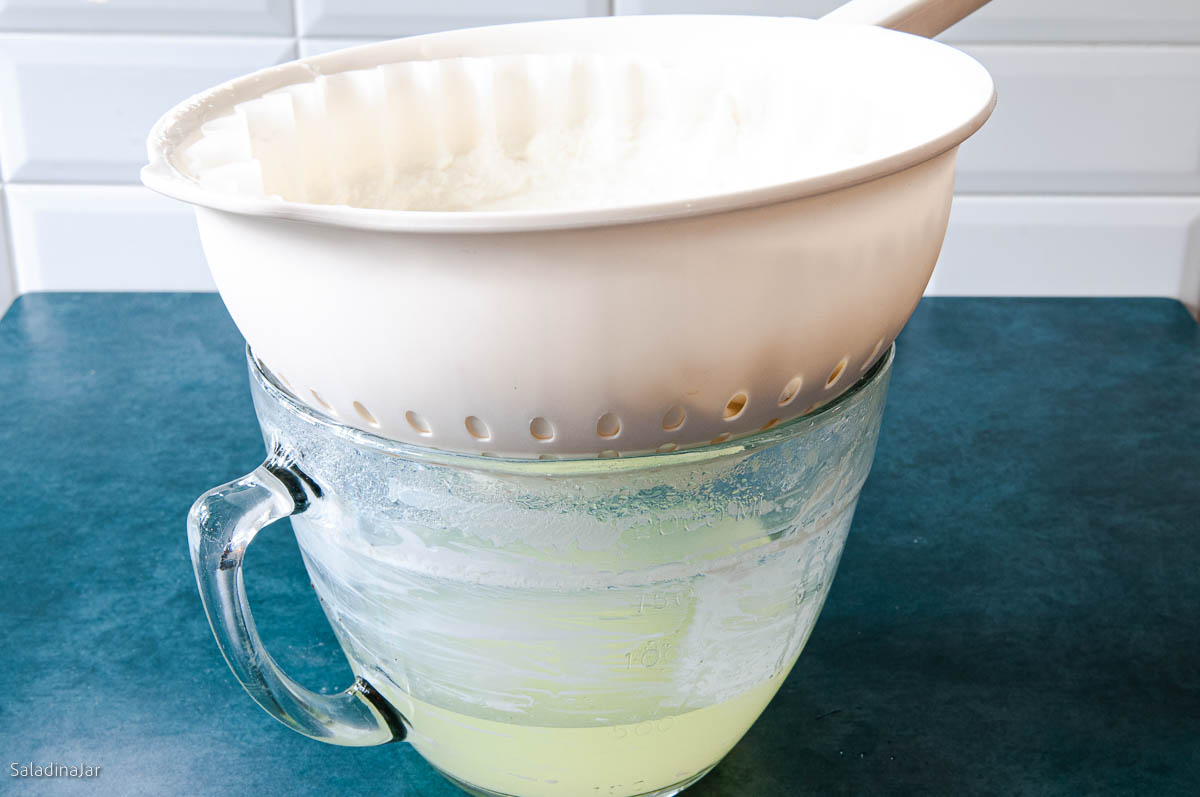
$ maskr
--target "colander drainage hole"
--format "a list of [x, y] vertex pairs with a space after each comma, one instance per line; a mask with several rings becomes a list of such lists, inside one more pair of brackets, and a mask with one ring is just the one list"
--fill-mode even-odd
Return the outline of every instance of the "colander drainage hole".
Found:
[[315, 401], [323, 408], [331, 413], [336, 414], [332, 406], [326, 401], [323, 398], [315, 389], [311, 389], [310, 392]]
[[598, 458], [617, 458], [620, 456], [618, 451], [609, 449], [607, 450], [603, 450], [598, 453]]
[[736, 419], [742, 415], [748, 403], [748, 395], [744, 392], [738, 392], [729, 399], [724, 408], [723, 415], [723, 419], [727, 421], [731, 421]]
[[621, 422], [619, 416], [612, 412], [608, 412], [598, 418], [596, 429], [598, 436], [602, 438], [613, 438], [620, 434], [621, 428]]
[[370, 411], [361, 403], [357, 401], [354, 401], [352, 406], [359, 415], [369, 424], [374, 427], [379, 427], [380, 424]]
[[803, 380], [801, 375], [797, 375], [790, 380], [784, 387], [779, 397], [777, 402], [779, 406], [785, 406], [793, 401], [799, 392], [802, 385]]
[[773, 418], [765, 423], [761, 428], [760, 431], [765, 431], [770, 429], [775, 426], [780, 422], [780, 418]]
[[730, 432], [723, 432], [712, 439], [711, 444], [715, 445], [718, 444], [723, 443], [730, 439], [732, 435]]
[[686, 418], [686, 410], [680, 405], [673, 405], [664, 415], [662, 421], [662, 427], [664, 431], [674, 431], [680, 428], [683, 424]]
[[544, 417], [539, 416], [532, 419], [530, 423], [530, 432], [533, 437], [540, 441], [547, 442], [553, 440], [555, 432], [553, 425]]
[[405, 413], [406, 419], [410, 426], [419, 434], [423, 436], [432, 436], [432, 430], [427, 420], [419, 414], [410, 410]]
[[832, 387], [839, 379], [847, 365], [847, 359], [843, 358], [835, 367], [828, 377], [826, 384], [826, 388]]
[[481, 419], [474, 415], [465, 417], [465, 426], [469, 434], [474, 438], [478, 440], [485, 441], [490, 440], [491, 436], [490, 427]]
[[884, 343], [884, 338], [881, 338], [875, 345], [861, 367], [860, 371], [865, 372], [874, 362], [876, 357], [882, 348]]
[[657, 453], [666, 453], [674, 451], [678, 448], [677, 444], [672, 442], [668, 442], [662, 444], [656, 449]]

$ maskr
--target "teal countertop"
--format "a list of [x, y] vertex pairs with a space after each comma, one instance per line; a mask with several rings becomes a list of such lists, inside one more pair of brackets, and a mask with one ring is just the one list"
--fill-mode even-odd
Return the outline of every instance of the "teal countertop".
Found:
[[[689, 797], [855, 794], [1195, 795], [1200, 792], [1200, 329], [1179, 303], [1166, 300], [926, 299], [902, 335], [878, 452], [827, 606], [796, 669], [758, 723], [713, 773], [688, 792]], [[4, 771], [1, 792], [36, 795], [458, 795], [406, 745], [346, 750], [308, 741], [269, 718], [242, 692], [218, 652], [202, 612], [186, 550], [185, 512], [200, 493], [256, 467], [264, 452], [249, 397], [241, 340], [216, 295], [200, 294], [36, 294], [20, 297], [0, 322], [0, 619], [0, 752], [4, 762], [85, 764], [102, 768], [94, 779], [19, 779]], [[311, 589], [286, 523], [262, 532], [247, 556], [249, 594], [267, 646], [298, 681], [338, 689], [351, 678]]]

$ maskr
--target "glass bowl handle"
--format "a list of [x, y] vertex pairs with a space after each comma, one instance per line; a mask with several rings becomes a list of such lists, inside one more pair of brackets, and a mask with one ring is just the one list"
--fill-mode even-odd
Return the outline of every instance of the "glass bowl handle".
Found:
[[246, 476], [210, 490], [197, 500], [188, 515], [189, 548], [201, 597], [216, 640], [230, 668], [252, 698], [274, 718], [303, 735], [323, 742], [348, 746], [369, 746], [405, 739], [405, 722], [371, 685], [360, 677], [347, 690], [327, 696], [308, 690], [288, 677], [265, 649], [254, 625], [244, 585], [242, 569], [245, 550], [260, 530], [274, 521], [305, 511], [320, 495], [320, 488], [276, 451], [264, 464]]

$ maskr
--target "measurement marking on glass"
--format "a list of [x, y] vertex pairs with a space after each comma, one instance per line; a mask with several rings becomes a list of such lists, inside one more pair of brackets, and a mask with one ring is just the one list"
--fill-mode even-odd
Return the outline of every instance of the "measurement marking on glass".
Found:
[[671, 607], [682, 608], [682, 597], [679, 593], [672, 594], [657, 592], [644, 592], [639, 595], [639, 602], [635, 615], [640, 615], [654, 611], [661, 611]]
[[652, 668], [664, 662], [671, 648], [671, 642], [651, 641], [641, 648], [640, 652], [636, 649], [625, 654], [626, 669], [631, 670], [636, 666], [647, 668]]

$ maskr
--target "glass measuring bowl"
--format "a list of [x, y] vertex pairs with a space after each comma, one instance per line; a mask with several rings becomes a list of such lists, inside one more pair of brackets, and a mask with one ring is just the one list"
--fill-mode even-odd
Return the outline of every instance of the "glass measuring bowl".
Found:
[[[202, 495], [189, 515], [189, 542], [202, 598], [222, 652], [251, 696], [281, 722], [310, 737], [337, 744], [364, 745], [406, 739], [445, 776], [475, 795], [673, 795], [711, 770], [754, 722], [786, 677], [810, 634], [832, 581], [860, 491], [872, 463], [893, 356], [890, 348], [848, 392], [810, 414], [743, 439], [668, 453], [616, 459], [514, 460], [442, 452], [401, 444], [343, 425], [299, 403], [248, 353], [253, 399], [270, 455], [254, 473]], [[336, 696], [313, 693], [286, 677], [263, 648], [249, 611], [241, 576], [243, 551], [260, 528], [289, 515], [312, 582], [356, 676], [355, 684]]]

